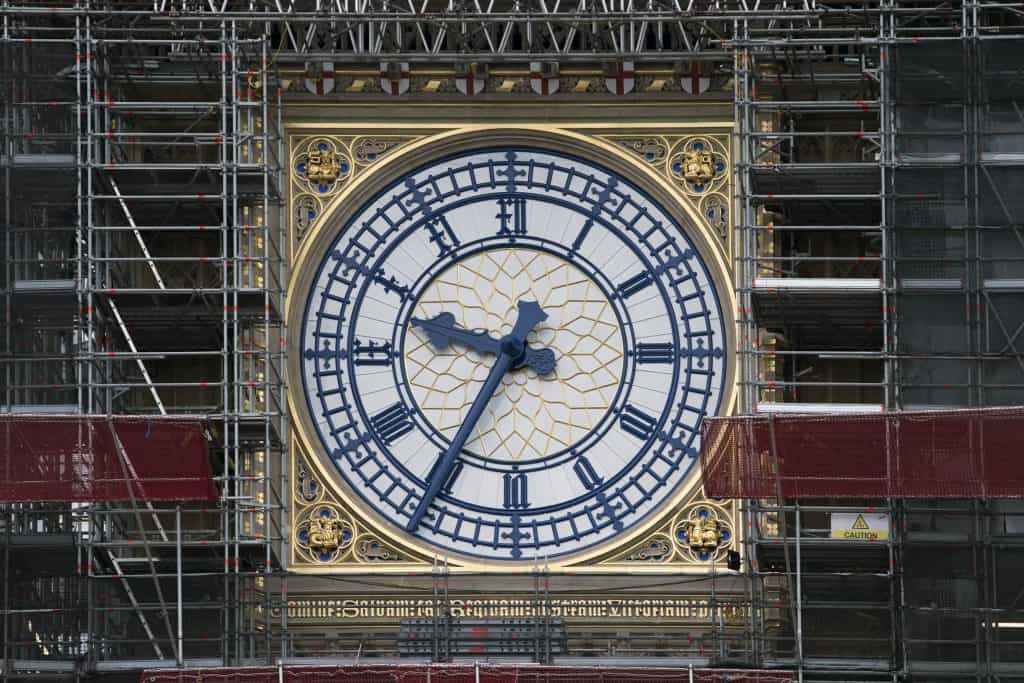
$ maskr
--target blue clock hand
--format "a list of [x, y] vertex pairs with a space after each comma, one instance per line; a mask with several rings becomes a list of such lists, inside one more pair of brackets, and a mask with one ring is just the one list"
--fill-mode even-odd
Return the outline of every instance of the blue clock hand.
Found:
[[405, 527], [408, 532], [416, 531], [429, 506], [451, 474], [462, 449], [504, 376], [526, 353], [526, 336], [536, 325], [547, 317], [537, 302], [518, 301], [518, 303], [519, 315], [511, 333], [500, 340], [498, 356], [480, 392], [471, 406], [467, 416], [446, 450], [440, 456], [427, 478], [428, 486]]
[[[500, 354], [502, 341], [484, 332], [475, 332], [459, 327], [455, 324], [455, 316], [448, 312], [443, 312], [431, 319], [423, 319], [413, 318], [410, 324], [423, 330], [432, 344], [439, 349], [445, 349], [453, 342], [459, 342], [480, 353]], [[527, 346], [523, 355], [512, 367], [530, 367], [542, 376], [550, 373], [555, 368], [555, 355], [552, 349], [534, 349]]]
[[488, 353], [496, 355], [500, 353], [500, 340], [492, 337], [487, 332], [475, 332], [458, 327], [455, 323], [455, 316], [448, 312], [443, 312], [430, 320], [413, 318], [410, 324], [423, 330], [432, 344], [439, 349], [443, 349], [450, 345], [452, 341], [457, 341], [481, 353]]

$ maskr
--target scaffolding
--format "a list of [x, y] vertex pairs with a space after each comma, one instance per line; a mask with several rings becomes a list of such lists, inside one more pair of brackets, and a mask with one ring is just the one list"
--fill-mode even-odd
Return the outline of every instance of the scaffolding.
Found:
[[[1015, 631], [1019, 594], [1007, 587], [1004, 573], [1021, 563], [1018, 501], [989, 499], [1002, 483], [975, 469], [973, 483], [992, 482], [992, 489], [949, 480], [964, 499], [941, 500], [884, 498], [921, 485], [940, 459], [917, 458], [918, 467], [891, 477], [883, 460], [903, 438], [867, 426], [885, 422], [884, 411], [1021, 405], [1023, 361], [1017, 347], [1022, 311], [1022, 206], [1008, 189], [1023, 171], [1020, 39], [1024, 25], [1019, 5], [1003, 3], [858, 2], [859, 11], [825, 24], [758, 27], [743, 21], [737, 36], [735, 92], [738, 157], [737, 286], [741, 317], [741, 411], [757, 422], [762, 458], [786, 442], [790, 463], [762, 462], [765, 476], [746, 504], [755, 657], [793, 664], [802, 680], [1012, 680], [1022, 669], [1021, 631]], [[888, 529], [880, 540], [835, 537], [836, 519], [878, 513]], [[812, 459], [836, 465], [831, 486], [809, 489], [784, 477], [796, 461], [813, 469]], [[765, 427], [785, 422], [795, 412], [793, 428], [808, 436], [822, 419], [840, 433], [796, 452], [793, 439]], [[877, 486], [860, 486], [860, 498], [835, 500], [843, 487], [840, 476], [873, 468]], [[842, 439], [844, 418], [861, 423], [859, 447], [828, 449]], [[977, 452], [961, 433], [929, 436], [965, 446], [954, 463]]]
[[[285, 256], [280, 78], [303, 71], [307, 62], [605, 62], [629, 58], [639, 65], [707, 61], [733, 80], [735, 123], [735, 279], [738, 302], [741, 413], [877, 413], [918, 408], [982, 407], [1024, 404], [1024, 358], [1018, 348], [1024, 324], [1024, 193], [1017, 191], [1024, 164], [1023, 4], [1019, 2], [916, 0], [616, 3], [360, 3], [288, 0], [272, 3], [58, 1], [42, 3], [0, 1], [3, 243], [0, 412], [17, 414], [200, 415], [209, 421], [216, 504], [157, 501], [4, 504], [4, 625], [26, 624], [27, 636], [4, 640], [4, 678], [46, 674], [72, 677], [146, 667], [257, 665], [315, 652], [288, 636], [285, 567], [288, 427], [283, 373]], [[807, 499], [775, 495], [746, 501], [747, 643], [728, 652], [733, 665], [792, 667], [803, 681], [1010, 681], [1024, 667], [1024, 624], [1016, 578], [1024, 567], [1021, 514], [1016, 502], [991, 500]], [[881, 542], [831, 538], [832, 519], [867, 510], [885, 515], [890, 529]], [[170, 600], [187, 594], [177, 625]]]
[[[281, 316], [285, 283], [280, 112], [276, 92], [263, 89], [269, 57], [264, 25], [211, 22], [182, 31], [103, 4], [83, 2], [47, 8], [2, 6], [1, 66], [4, 280], [1, 411], [24, 423], [24, 413], [56, 413], [94, 418], [148, 415], [149, 443], [126, 440], [127, 460], [138, 462], [169, 427], [161, 416], [201, 416], [209, 426], [210, 458], [217, 490], [214, 500], [167, 500], [142, 486], [129, 498], [112, 500], [91, 489], [80, 502], [44, 503], [26, 494], [3, 506], [4, 680], [33, 675], [73, 677], [152, 666], [219, 665], [278, 657], [266, 628], [256, 629], [257, 613], [270, 612], [272, 596], [263, 582], [282, 573], [286, 425]], [[162, 456], [185, 466], [181, 444]]]

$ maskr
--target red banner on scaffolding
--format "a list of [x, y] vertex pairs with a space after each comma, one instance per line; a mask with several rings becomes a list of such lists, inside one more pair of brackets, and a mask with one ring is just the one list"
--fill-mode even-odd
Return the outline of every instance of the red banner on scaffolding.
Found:
[[218, 491], [212, 478], [205, 424], [201, 418], [165, 417], [50, 415], [0, 415], [0, 502], [81, 502], [147, 500], [217, 500]]
[[334, 666], [311, 666], [289, 665], [280, 669], [272, 667], [187, 669], [142, 672], [141, 683], [310, 683], [316, 682], [353, 683], [689, 683], [790, 683], [795, 679], [791, 672], [735, 669], [699, 669], [635, 666], [555, 666], [520, 664], [363, 664]]
[[703, 419], [701, 457], [704, 490], [708, 496], [722, 498], [810, 497], [927, 498], [1024, 498], [1024, 407], [963, 410], [906, 412], [883, 414], [836, 414], [830, 415], [764, 414]]

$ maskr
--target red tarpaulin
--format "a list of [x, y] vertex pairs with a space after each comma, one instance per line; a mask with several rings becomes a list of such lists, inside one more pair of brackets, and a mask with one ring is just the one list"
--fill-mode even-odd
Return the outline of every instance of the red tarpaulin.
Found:
[[901, 412], [884, 414], [780, 415], [764, 414], [703, 419], [701, 457], [705, 495], [722, 498], [749, 498], [782, 497], [935, 498], [1024, 498], [1024, 407], [937, 411]]
[[70, 415], [0, 415], [0, 502], [62, 502], [127, 501], [131, 499], [127, 482], [131, 482], [131, 493], [139, 500], [217, 500], [218, 492], [212, 478], [205, 424], [201, 418], [179, 417], [92, 416]]
[[322, 682], [343, 683], [509, 683], [690, 683], [778, 683], [791, 683], [794, 679], [791, 672], [751, 670], [699, 669], [650, 667], [582, 666], [553, 666], [522, 664], [364, 664], [347, 666], [285, 666], [280, 670], [273, 667], [227, 668], [145, 671], [141, 678], [141, 683], [279, 683], [307, 683]]

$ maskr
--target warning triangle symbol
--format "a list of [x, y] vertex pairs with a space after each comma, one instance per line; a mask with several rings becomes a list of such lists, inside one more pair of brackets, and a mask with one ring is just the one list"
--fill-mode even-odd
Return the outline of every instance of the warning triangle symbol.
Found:
[[859, 530], [865, 530], [870, 529], [868, 525], [865, 521], [862, 514], [858, 514], [858, 515], [852, 526], [852, 529]]

